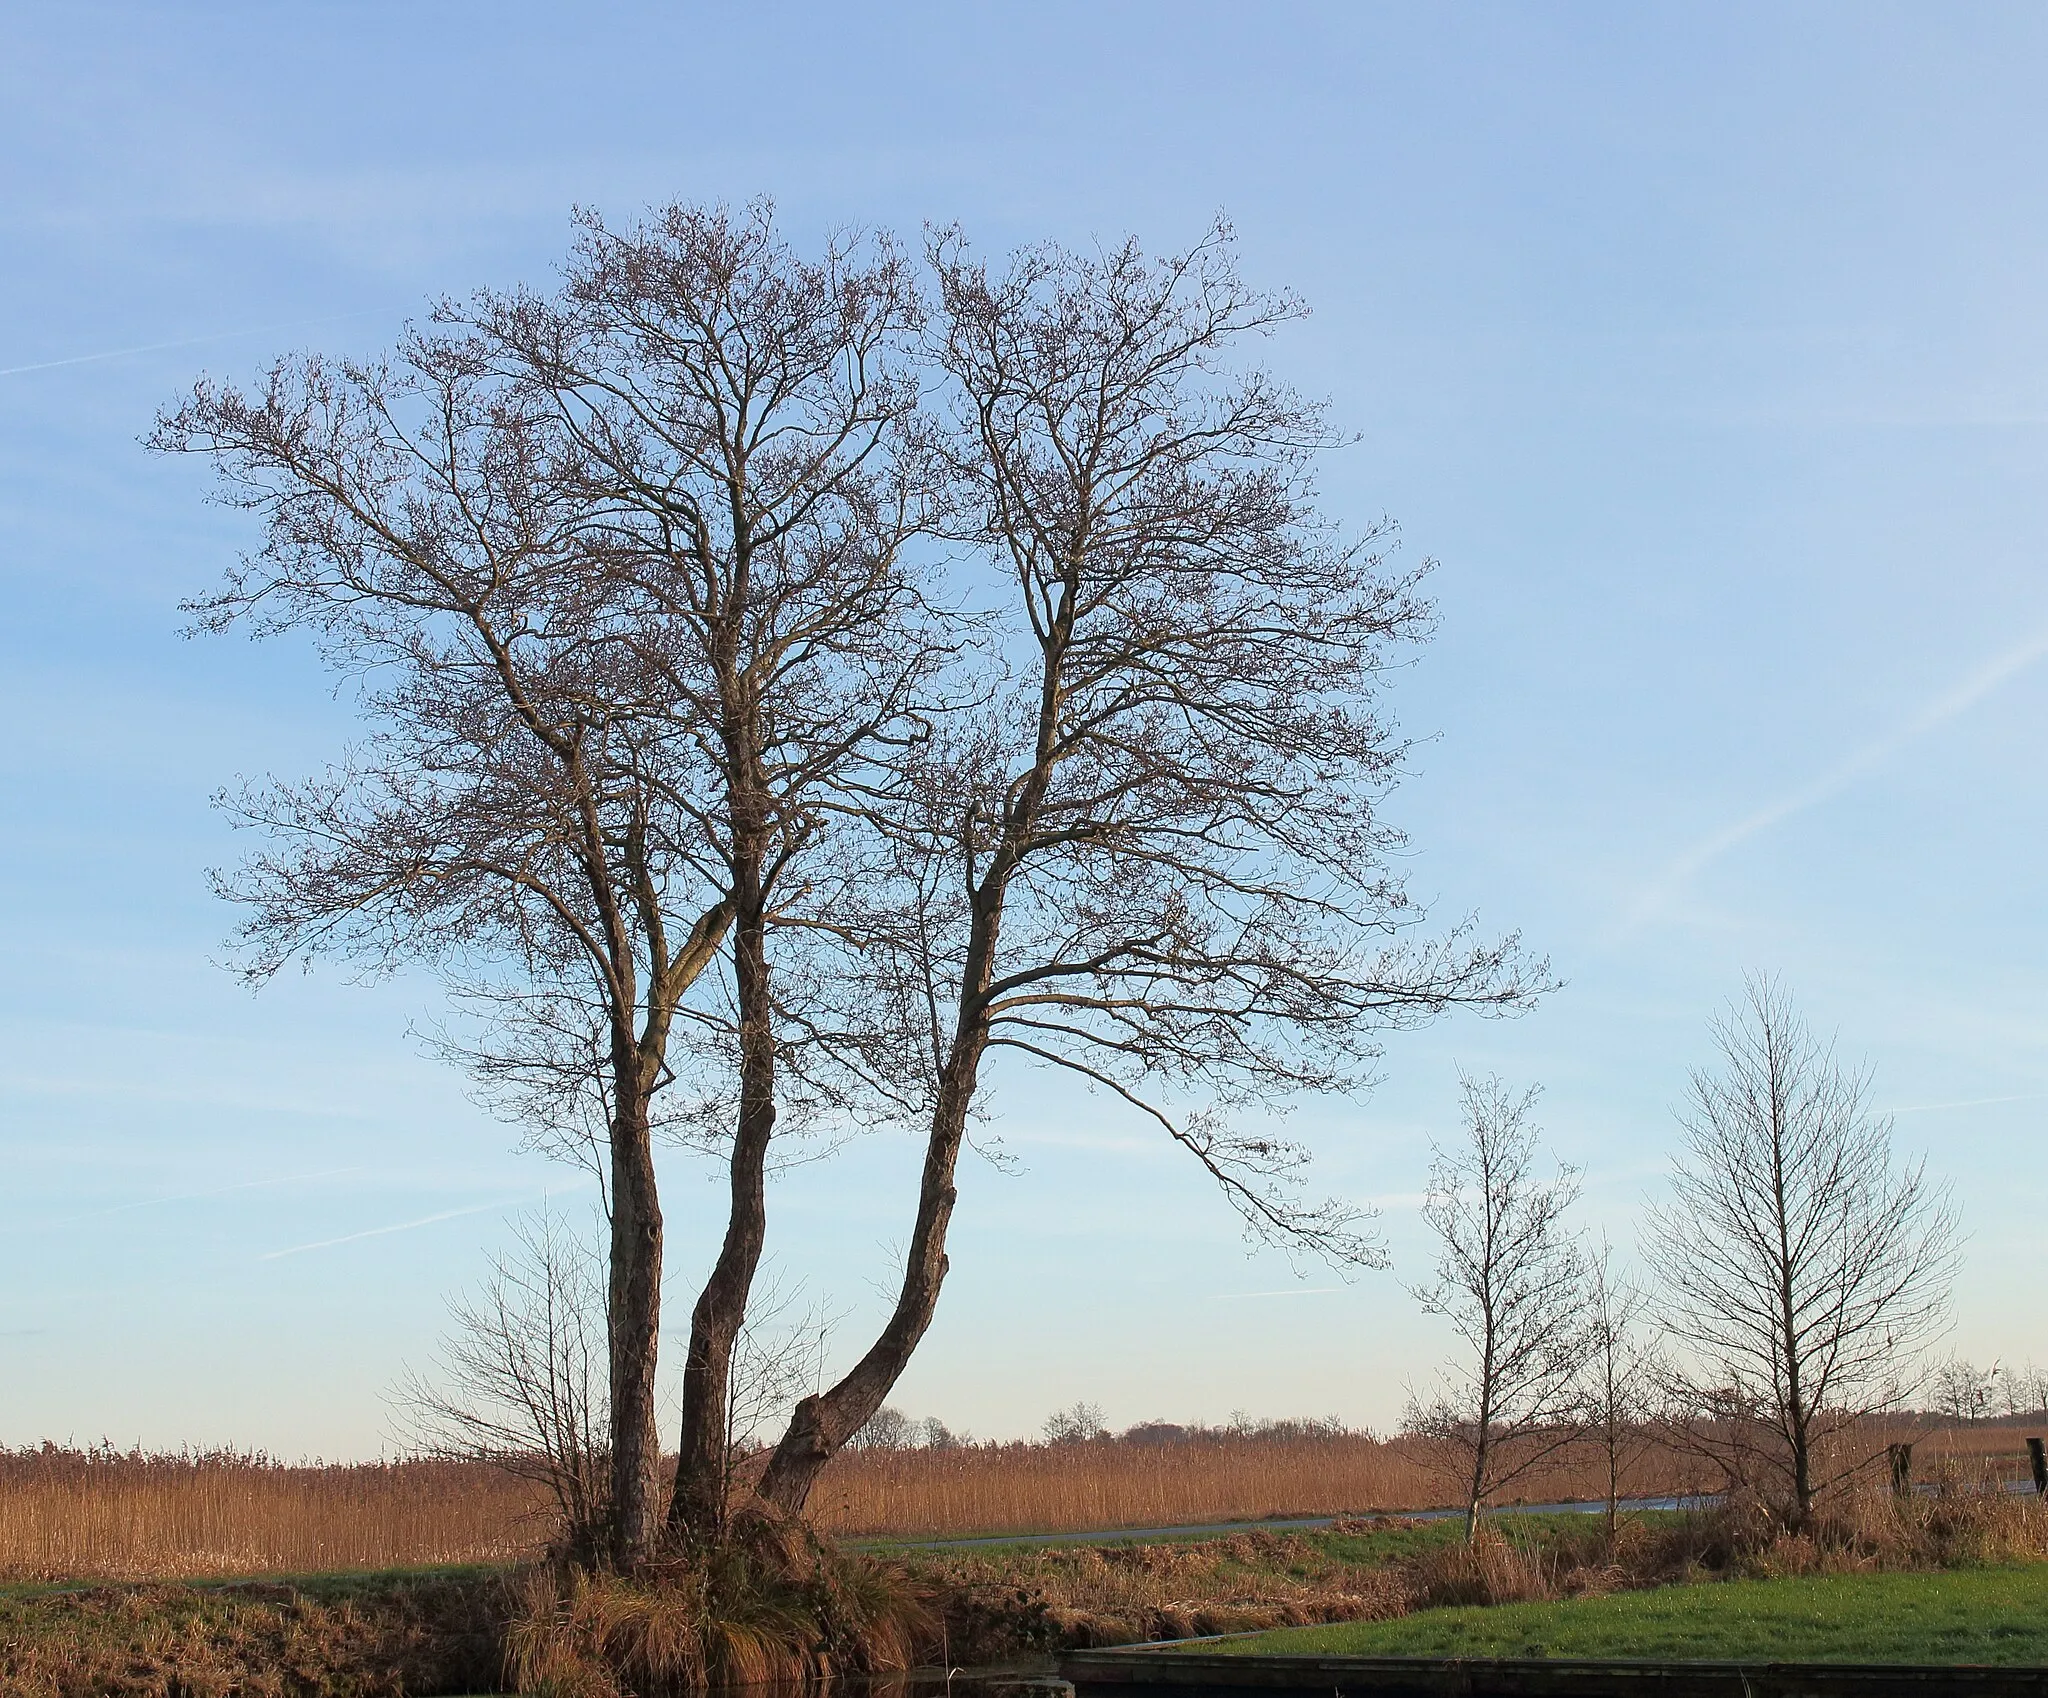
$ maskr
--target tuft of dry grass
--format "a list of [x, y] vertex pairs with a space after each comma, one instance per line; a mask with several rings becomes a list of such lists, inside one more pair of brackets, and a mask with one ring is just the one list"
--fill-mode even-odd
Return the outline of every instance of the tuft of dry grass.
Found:
[[628, 1576], [568, 1568], [536, 1570], [528, 1577], [507, 1634], [507, 1670], [519, 1692], [542, 1698], [669, 1698], [735, 1688], [817, 1689], [839, 1674], [905, 1671], [942, 1641], [928, 1588], [895, 1565], [833, 1549], [803, 1529], [754, 1520], [723, 1548], [662, 1562]]

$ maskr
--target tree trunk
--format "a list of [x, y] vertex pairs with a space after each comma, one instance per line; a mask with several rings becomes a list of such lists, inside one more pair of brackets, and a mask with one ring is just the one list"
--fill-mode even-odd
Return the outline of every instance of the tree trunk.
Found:
[[617, 1105], [611, 1140], [611, 1272], [608, 1303], [612, 1524], [612, 1561], [624, 1571], [636, 1567], [652, 1554], [659, 1526], [659, 1443], [656, 1392], [663, 1240], [646, 1102], [636, 1061], [616, 1067]]
[[774, 1096], [775, 1055], [765, 947], [765, 919], [757, 888], [743, 897], [734, 929], [735, 985], [740, 1018], [740, 1100], [730, 1170], [728, 1222], [720, 1253], [694, 1308], [684, 1366], [678, 1464], [667, 1518], [672, 1537], [699, 1546], [715, 1542], [723, 1534], [727, 1507], [727, 1428], [733, 1354], [766, 1238], [765, 1166], [776, 1115]]
[[1797, 1528], [1803, 1530], [1810, 1524], [1813, 1493], [1811, 1478], [1810, 1443], [1807, 1422], [1795, 1415], [1792, 1440], [1793, 1484]]
[[[1614, 1549], [1618, 1534], [1619, 1470], [1619, 1448], [1621, 1440], [1617, 1422], [1610, 1413], [1606, 1427], [1607, 1492], [1606, 1502], [1607, 1544], [1610, 1556]], [[1613, 1393], [1609, 1390], [1609, 1410], [1613, 1409]]]
[[1482, 1427], [1482, 1435], [1476, 1446], [1473, 1473], [1469, 1488], [1465, 1519], [1465, 1541], [1468, 1546], [1475, 1545], [1481, 1511], [1488, 1452], [1488, 1446]]
[[757, 1487], [759, 1495], [783, 1515], [800, 1515], [823, 1468], [881, 1406], [929, 1326], [948, 1267], [944, 1246], [957, 1195], [954, 1178], [986, 1036], [977, 1032], [958, 1048], [941, 1088], [921, 1177], [917, 1216], [898, 1299], [886, 1324], [860, 1361], [833, 1387], [800, 1402]]

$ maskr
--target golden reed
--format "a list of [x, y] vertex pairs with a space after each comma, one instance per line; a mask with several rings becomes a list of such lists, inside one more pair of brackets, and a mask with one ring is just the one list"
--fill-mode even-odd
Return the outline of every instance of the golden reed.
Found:
[[[544, 1492], [484, 1464], [427, 1460], [334, 1465], [290, 1464], [234, 1453], [167, 1455], [45, 1448], [0, 1453], [0, 1577], [16, 1579], [185, 1577], [304, 1573], [506, 1561], [537, 1551], [548, 1532]], [[822, 1530], [851, 1538], [1127, 1528], [1227, 1520], [1420, 1509], [1445, 1503], [1450, 1495], [1415, 1441], [1346, 1435], [1272, 1438], [1215, 1436], [1154, 1445], [1107, 1441], [1054, 1446], [1021, 1444], [853, 1453], [834, 1461], [811, 1505]], [[2023, 1474], [2024, 1452], [2015, 1429], [1986, 1427], [1923, 1439], [1915, 1464], [1924, 1480], [1943, 1468]], [[1593, 1499], [1603, 1490], [1600, 1458], [1581, 1445], [1523, 1488], [1523, 1499]], [[1654, 1452], [1635, 1465], [1629, 1487], [1650, 1496], [1703, 1489], [1698, 1463], [1674, 1452]]]

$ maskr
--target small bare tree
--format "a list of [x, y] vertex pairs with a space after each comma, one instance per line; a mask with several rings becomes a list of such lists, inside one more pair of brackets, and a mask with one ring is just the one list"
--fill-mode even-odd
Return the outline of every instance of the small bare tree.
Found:
[[1588, 1258], [1584, 1312], [1589, 1331], [1581, 1398], [1583, 1428], [1600, 1446], [1605, 1475], [1605, 1513], [1610, 1547], [1618, 1535], [1619, 1506], [1633, 1468], [1656, 1444], [1654, 1420], [1661, 1365], [1642, 1328], [1647, 1299], [1643, 1290], [1613, 1270], [1611, 1246], [1603, 1240], [1598, 1255]]
[[861, 1428], [848, 1439], [845, 1449], [856, 1451], [899, 1451], [917, 1448], [922, 1438], [922, 1424], [899, 1408], [885, 1404], [879, 1408]]
[[1047, 1417], [1041, 1429], [1044, 1440], [1049, 1445], [1081, 1443], [1108, 1436], [1101, 1405], [1082, 1400]]
[[803, 1396], [817, 1391], [834, 1321], [821, 1302], [804, 1302], [802, 1289], [770, 1274], [757, 1282], [733, 1350], [724, 1415], [724, 1493], [717, 1530], [722, 1535], [749, 1479], [773, 1441], [774, 1428]]
[[1406, 1426], [1439, 1445], [1464, 1488], [1466, 1541], [1476, 1539], [1482, 1513], [1501, 1490], [1537, 1470], [1580, 1433], [1581, 1377], [1594, 1343], [1587, 1319], [1587, 1261], [1564, 1217], [1578, 1193], [1576, 1170], [1563, 1165], [1547, 1180], [1536, 1175], [1540, 1132], [1530, 1117], [1536, 1090], [1513, 1094], [1497, 1077], [1461, 1080], [1466, 1137], [1461, 1146], [1437, 1147], [1422, 1216], [1442, 1246], [1434, 1282], [1414, 1293], [1426, 1310], [1447, 1318], [1468, 1353], [1451, 1364], [1433, 1402], [1411, 1402]]
[[1889, 1120], [1868, 1109], [1866, 1072], [1839, 1066], [1830, 1047], [1812, 1036], [1781, 987], [1761, 976], [1712, 1028], [1722, 1065], [1693, 1073], [1669, 1202], [1652, 1215], [1650, 1261], [1659, 1278], [1659, 1322], [1695, 1362], [1673, 1385], [1694, 1416], [1686, 1431], [1726, 1469], [1732, 1484], [1754, 1488], [1799, 1527], [1810, 1522], [1817, 1495], [1870, 1460], [1853, 1445], [1858, 1420], [1898, 1404], [1911, 1386], [1914, 1355], [1942, 1328], [1957, 1250], [1956, 1221], [1944, 1188], [1928, 1182], [1923, 1164], [1895, 1165]]
[[2039, 1370], [2030, 1362], [2023, 1367], [2007, 1371], [2002, 1378], [2004, 1410], [2010, 1417], [2033, 1416], [2048, 1424], [2048, 1371]]
[[559, 1543], [575, 1560], [594, 1562], [606, 1553], [610, 1531], [605, 1276], [595, 1237], [582, 1237], [557, 1213], [545, 1209], [518, 1223], [513, 1251], [495, 1258], [480, 1293], [450, 1303], [452, 1329], [442, 1338], [438, 1373], [407, 1375], [397, 1399], [414, 1441], [432, 1454], [487, 1463], [546, 1487], [554, 1500]]
[[1998, 1363], [1983, 1369], [1960, 1358], [1952, 1358], [1938, 1366], [1932, 1377], [1937, 1409], [1951, 1419], [1961, 1422], [1974, 1422], [1990, 1416], [1997, 1406], [1999, 1388], [2006, 1378]]

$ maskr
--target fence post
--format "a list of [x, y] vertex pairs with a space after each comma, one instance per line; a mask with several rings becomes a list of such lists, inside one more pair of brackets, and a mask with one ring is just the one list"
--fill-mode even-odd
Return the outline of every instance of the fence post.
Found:
[[2035, 1489], [2039, 1495], [2048, 1496], [2048, 1454], [2044, 1454], [2044, 1442], [2042, 1437], [2033, 1436], [2026, 1439], [2030, 1458]]
[[1887, 1446], [1893, 1495], [1904, 1497], [1911, 1494], [1911, 1459], [1913, 1447], [1911, 1443], [1894, 1443]]

